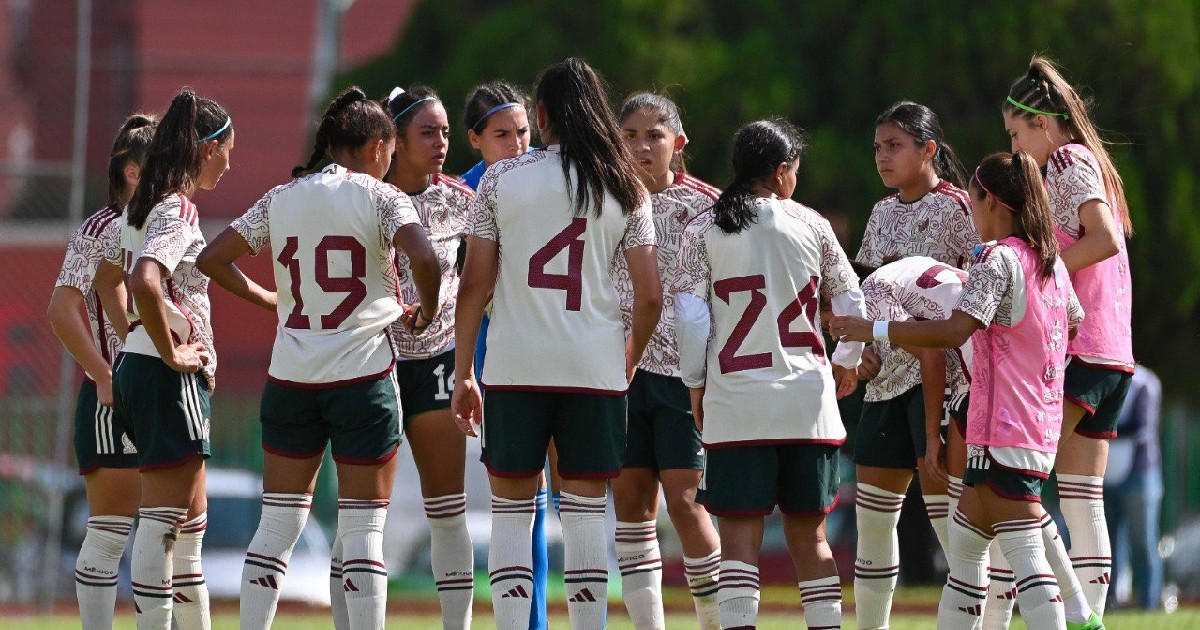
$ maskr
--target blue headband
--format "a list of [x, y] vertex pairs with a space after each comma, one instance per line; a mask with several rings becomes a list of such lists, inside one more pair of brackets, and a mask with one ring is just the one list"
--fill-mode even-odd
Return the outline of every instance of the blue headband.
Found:
[[503, 103], [492, 108], [482, 115], [472, 128], [472, 130], [478, 131], [479, 126], [493, 114], [499, 111], [516, 106], [522, 106], [522, 103], [512, 102]]
[[437, 100], [433, 97], [425, 97], [415, 101], [403, 110], [397, 114], [392, 119], [393, 123], [397, 122], [402, 116], [414, 107], [419, 104], [428, 101]]
[[218, 129], [212, 133], [198, 140], [198, 143], [202, 143], [214, 139], [220, 135], [227, 129], [231, 126], [231, 119], [228, 115], [227, 118], [223, 126]]

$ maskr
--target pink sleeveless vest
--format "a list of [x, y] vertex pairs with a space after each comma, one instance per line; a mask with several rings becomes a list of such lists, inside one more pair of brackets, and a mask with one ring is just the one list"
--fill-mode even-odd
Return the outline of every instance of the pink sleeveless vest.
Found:
[[1072, 285], [1061, 260], [1056, 261], [1054, 276], [1044, 282], [1038, 273], [1036, 255], [1028, 245], [1015, 236], [999, 241], [1015, 251], [1024, 272], [1027, 303], [1024, 318], [1014, 326], [1004, 326], [994, 322], [986, 328], [975, 332], [972, 337], [974, 353], [966, 441], [971, 444], [1000, 447], [1017, 447], [1051, 453], [1057, 452], [1063, 413], [1063, 382], [1068, 334], [1067, 306]]

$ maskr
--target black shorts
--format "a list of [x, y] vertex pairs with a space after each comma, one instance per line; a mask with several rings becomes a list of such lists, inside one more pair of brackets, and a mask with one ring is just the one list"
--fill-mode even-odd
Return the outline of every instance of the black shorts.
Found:
[[963, 483], [971, 487], [982, 482], [998, 495], [1007, 499], [1040, 503], [1045, 478], [1001, 466], [992, 459], [987, 447], [968, 443], [967, 467], [963, 477]]
[[207, 459], [211, 454], [209, 439], [211, 411], [206, 379], [201, 373], [184, 373], [173, 370], [159, 357], [133, 353], [122, 353], [115, 362], [113, 381], [115, 411], [126, 420], [130, 429], [129, 436], [137, 451], [139, 467], [142, 471], [178, 467], [199, 456]]
[[1076, 357], [1067, 365], [1064, 376], [1064, 398], [1085, 410], [1085, 415], [1075, 429], [1075, 433], [1094, 439], [1110, 439], [1117, 436], [1117, 427], [1122, 406], [1130, 385], [1132, 373], [1119, 369], [1085, 363]]
[[884, 401], [864, 402], [856, 437], [853, 457], [855, 464], [870, 467], [911, 470], [916, 468], [918, 458], [923, 458], [926, 450], [925, 421], [923, 389], [919, 384], [893, 398]]
[[294, 458], [308, 458], [322, 454], [328, 442], [331, 446], [334, 461], [354, 465], [373, 465], [382, 463], [394, 456], [402, 439], [399, 420], [399, 396], [394, 374], [390, 372], [382, 378], [326, 388], [304, 388], [267, 381], [261, 402], [262, 448], [269, 453]]
[[75, 421], [74, 446], [80, 474], [86, 475], [100, 468], [133, 469], [138, 467], [138, 453], [130, 436], [128, 424], [120, 413], [114, 408], [98, 404], [96, 385], [89, 379], [85, 379], [81, 385], [77, 398]]
[[455, 350], [451, 349], [429, 358], [397, 361], [396, 368], [396, 375], [400, 393], [400, 407], [403, 411], [403, 418], [407, 426], [408, 419], [422, 413], [450, 408], [454, 381], [455, 361]]
[[839, 481], [838, 445], [802, 443], [772, 445], [710, 448], [706, 451], [704, 469], [696, 500], [715, 516], [750, 516], [771, 514], [777, 504], [782, 513], [793, 516], [814, 516], [829, 513], [836, 504]]
[[693, 419], [689, 391], [680, 378], [637, 370], [628, 390], [628, 406], [627, 443], [624, 460], [624, 468], [649, 468], [657, 470], [682, 469], [699, 470], [703, 468], [703, 450], [700, 433]]
[[611, 479], [619, 475], [626, 444], [627, 397], [570, 393], [487, 389], [485, 393], [482, 427], [482, 461], [494, 477], [527, 478], [541, 473], [544, 468], [549, 440], [553, 439], [558, 456], [558, 473], [565, 479]]

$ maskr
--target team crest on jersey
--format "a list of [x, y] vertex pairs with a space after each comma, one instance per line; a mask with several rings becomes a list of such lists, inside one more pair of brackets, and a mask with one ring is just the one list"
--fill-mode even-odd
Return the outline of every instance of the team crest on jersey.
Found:
[[121, 441], [123, 450], [123, 454], [128, 455], [133, 454], [137, 454], [137, 450], [135, 446], [132, 442], [128, 435], [123, 433], [121, 436]]

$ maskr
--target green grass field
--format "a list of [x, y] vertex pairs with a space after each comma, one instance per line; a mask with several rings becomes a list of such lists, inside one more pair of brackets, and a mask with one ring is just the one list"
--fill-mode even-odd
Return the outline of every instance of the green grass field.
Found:
[[[932, 587], [900, 588], [897, 594], [891, 628], [895, 630], [934, 630], [936, 625], [935, 607], [939, 589]], [[1112, 612], [1105, 620], [1109, 630], [1192, 630], [1200, 627], [1200, 608], [1184, 607], [1174, 614], [1156, 613]], [[763, 630], [803, 628], [802, 613], [795, 589], [784, 587], [767, 587], [762, 596], [763, 608], [758, 627]], [[58, 630], [80, 626], [76, 616], [64, 615], [16, 617], [6, 615], [0, 619], [0, 629]], [[390, 627], [408, 630], [437, 630], [442, 626], [437, 614], [403, 614], [403, 599], [392, 596], [393, 613], [388, 620]], [[689, 601], [686, 591], [679, 588], [666, 588], [663, 597], [672, 613], [668, 615], [667, 626], [671, 630], [697, 628], [694, 616], [685, 612]], [[315, 611], [298, 613], [285, 611], [276, 618], [275, 627], [291, 630], [319, 630], [333, 627], [326, 611]], [[238, 614], [231, 603], [217, 605], [213, 619], [213, 630], [237, 630]], [[610, 617], [608, 627], [614, 630], [633, 630], [617, 598], [610, 595]], [[477, 598], [474, 628], [494, 628], [489, 612], [490, 604], [486, 599]], [[550, 628], [554, 630], [568, 630], [570, 626], [565, 609], [560, 605], [552, 609]], [[846, 588], [844, 594], [847, 606], [844, 623], [846, 629], [853, 629], [852, 589]], [[119, 615], [115, 628], [119, 630], [133, 630], [135, 625], [132, 613], [126, 611]], [[423, 599], [414, 602], [414, 609], [424, 611], [436, 610], [436, 602]], [[1018, 618], [1012, 625], [1012, 630], [1025, 630], [1026, 626]]]

